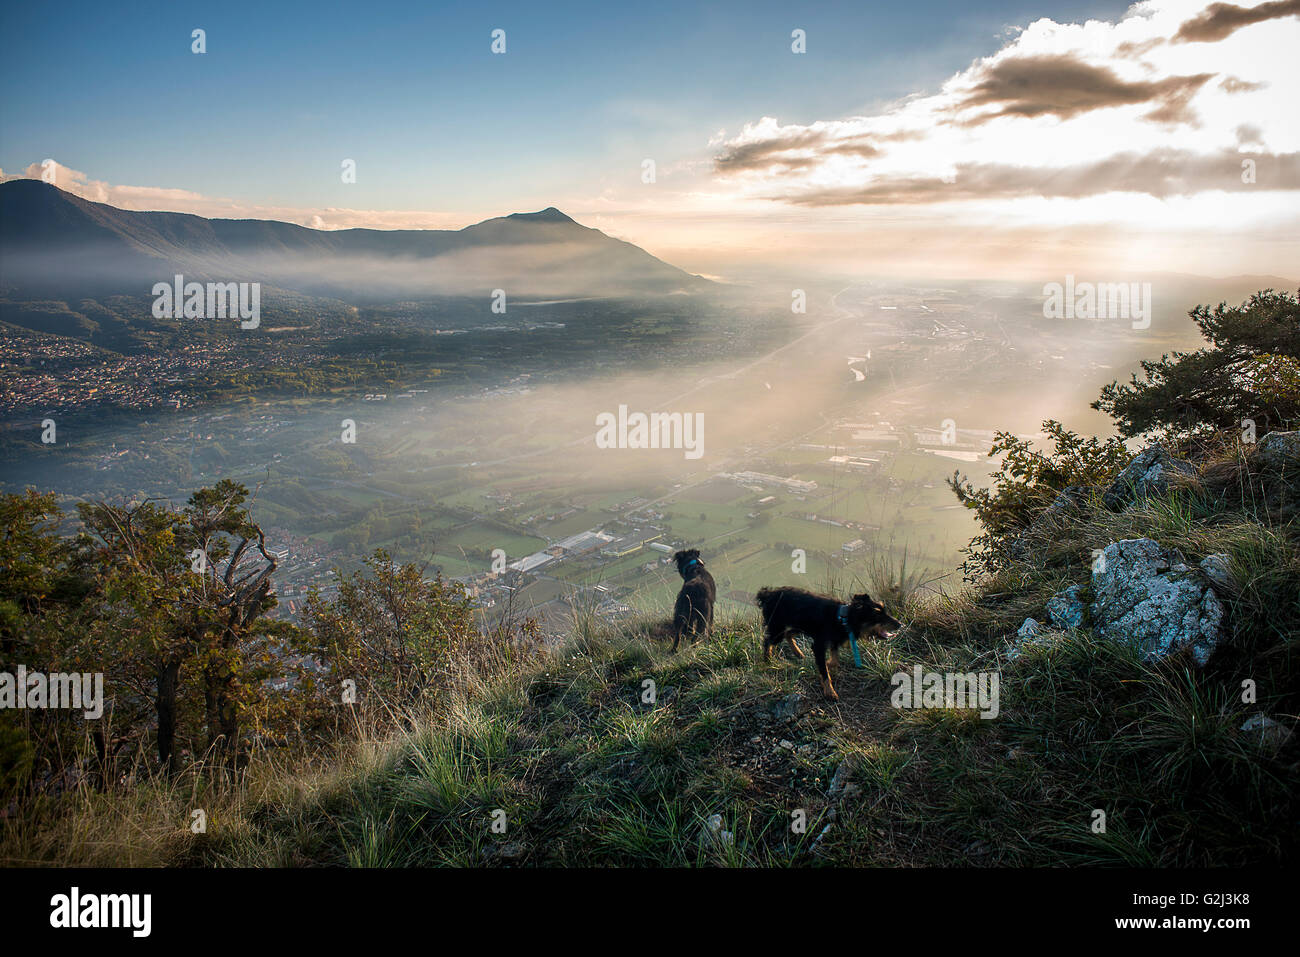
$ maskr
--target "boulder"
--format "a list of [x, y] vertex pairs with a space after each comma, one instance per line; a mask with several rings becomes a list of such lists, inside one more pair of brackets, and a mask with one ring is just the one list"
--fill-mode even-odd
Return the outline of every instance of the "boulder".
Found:
[[1083, 622], [1085, 606], [1081, 598], [1082, 586], [1075, 584], [1055, 594], [1046, 604], [1047, 615], [1055, 627], [1063, 629], [1079, 627]]
[[1276, 432], [1268, 432], [1259, 442], [1255, 451], [1255, 461], [1258, 467], [1274, 470], [1286, 469], [1290, 471], [1300, 470], [1300, 431]]
[[1120, 511], [1148, 496], [1162, 494], [1168, 490], [1176, 479], [1196, 475], [1196, 467], [1185, 461], [1174, 458], [1159, 444], [1150, 446], [1135, 456], [1103, 494], [1103, 504], [1112, 511]]
[[1224, 609], [1212, 589], [1191, 572], [1176, 553], [1168, 552], [1152, 539], [1132, 539], [1109, 544], [1093, 567], [1092, 583], [1095, 600], [1090, 608], [1095, 632], [1100, 637], [1136, 644], [1144, 661], [1155, 661], [1187, 648], [1198, 665], [1205, 665], [1223, 638]]

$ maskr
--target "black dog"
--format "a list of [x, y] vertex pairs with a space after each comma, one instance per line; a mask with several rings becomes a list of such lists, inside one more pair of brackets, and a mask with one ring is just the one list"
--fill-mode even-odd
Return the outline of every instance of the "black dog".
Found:
[[680, 574], [684, 581], [676, 600], [673, 624], [674, 639], [672, 649], [675, 653], [683, 633], [693, 638], [702, 631], [707, 634], [712, 627], [716, 588], [714, 580], [699, 558], [699, 549], [677, 551], [674, 556]]
[[857, 639], [886, 637], [903, 626], [866, 593], [855, 595], [848, 604], [794, 587], [762, 588], [756, 596], [766, 631], [763, 641], [763, 660], [769, 660], [771, 649], [788, 637], [797, 655], [804, 657], [794, 640], [794, 633], [806, 634], [812, 641], [815, 661], [825, 695], [832, 700], [838, 700], [831, 678], [840, 646], [853, 635]]

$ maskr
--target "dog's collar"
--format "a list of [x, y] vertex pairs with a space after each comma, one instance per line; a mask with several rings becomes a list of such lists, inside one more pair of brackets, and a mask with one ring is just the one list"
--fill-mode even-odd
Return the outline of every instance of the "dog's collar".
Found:
[[847, 633], [856, 667], [861, 668], [862, 664], [854, 630], [849, 624], [848, 619], [849, 605], [841, 605], [837, 612], [837, 618]]
[[699, 558], [692, 558], [685, 564], [684, 568], [688, 569], [694, 565], [703, 565]]

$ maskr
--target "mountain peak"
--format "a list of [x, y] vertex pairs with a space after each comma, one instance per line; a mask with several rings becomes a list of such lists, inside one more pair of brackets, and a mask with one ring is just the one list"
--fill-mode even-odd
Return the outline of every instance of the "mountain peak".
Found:
[[536, 222], [565, 223], [576, 224], [574, 220], [553, 206], [537, 212], [527, 213], [519, 213], [509, 214], [508, 219]]

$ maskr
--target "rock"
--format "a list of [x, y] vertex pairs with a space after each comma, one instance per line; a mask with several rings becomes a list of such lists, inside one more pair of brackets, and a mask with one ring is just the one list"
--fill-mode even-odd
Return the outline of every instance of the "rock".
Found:
[[793, 742], [783, 739], [778, 742], [777, 749], [793, 750], [795, 746]]
[[483, 857], [487, 860], [511, 863], [522, 859], [526, 853], [526, 848], [523, 844], [515, 842], [489, 846], [483, 849]]
[[1018, 631], [1005, 653], [1006, 661], [1013, 661], [1017, 659], [1030, 647], [1046, 647], [1050, 645], [1059, 637], [1058, 633], [1046, 629], [1034, 619], [1028, 617]]
[[1287, 469], [1291, 471], [1300, 470], [1300, 431], [1290, 431], [1288, 432], [1269, 432], [1259, 442], [1255, 451], [1255, 462], [1260, 467], [1275, 470]]
[[1064, 629], [1080, 627], [1084, 617], [1085, 607], [1081, 597], [1082, 585], [1074, 584], [1055, 594], [1046, 604], [1047, 615], [1055, 627]]
[[706, 822], [705, 833], [714, 844], [721, 848], [729, 847], [734, 844], [734, 833], [723, 829], [723, 815], [715, 814], [708, 818]]
[[1014, 661], [1021, 655], [1027, 646], [1038, 643], [1042, 630], [1041, 626], [1034, 618], [1027, 618], [1018, 630], [1006, 652], [1007, 661]]
[[1206, 664], [1223, 637], [1222, 625], [1224, 611], [1213, 590], [1192, 575], [1173, 572], [1180, 556], [1167, 552], [1152, 539], [1132, 539], [1109, 544], [1093, 568], [1092, 583], [1095, 600], [1090, 609], [1096, 634], [1106, 639], [1135, 643], [1144, 661], [1155, 661], [1187, 648], [1199, 666]]
[[775, 719], [781, 721], [787, 721], [798, 717], [807, 707], [806, 699], [797, 691], [791, 693], [773, 707], [772, 714]]
[[1217, 553], [1206, 556], [1199, 564], [1199, 568], [1213, 587], [1218, 591], [1229, 592], [1233, 591], [1235, 587], [1234, 578], [1231, 571], [1229, 555], [1223, 553]]
[[1278, 749], [1285, 745], [1292, 735], [1292, 731], [1283, 724], [1260, 713], [1256, 713], [1247, 719], [1242, 725], [1240, 730], [1246, 733], [1261, 746], [1272, 749]]
[[860, 789], [850, 781], [860, 762], [860, 758], [856, 755], [850, 755], [841, 762], [834, 773], [827, 792], [828, 798], [835, 800], [850, 798], [860, 793]]
[[834, 826], [834, 823], [827, 823], [815, 838], [808, 852], [814, 855], [819, 855], [823, 853], [822, 841], [830, 833]]
[[1084, 486], [1070, 486], [1060, 492], [1052, 503], [1038, 513], [1021, 536], [1015, 539], [1011, 544], [1011, 551], [1014, 557], [1024, 557], [1027, 551], [1027, 540], [1044, 531], [1044, 525], [1051, 525], [1065, 516], [1080, 510], [1090, 494], [1097, 490]]
[[1088, 497], [1096, 489], [1085, 486], [1069, 486], [1060, 492], [1051, 504], [1044, 509], [1035, 519], [1033, 524], [1048, 520], [1052, 520], [1081, 510]]
[[1137, 501], [1153, 494], [1164, 494], [1177, 478], [1196, 475], [1196, 467], [1182, 460], [1174, 459], [1161, 445], [1152, 445], [1136, 455], [1120, 473], [1103, 495], [1103, 502], [1110, 511], [1120, 511]]

